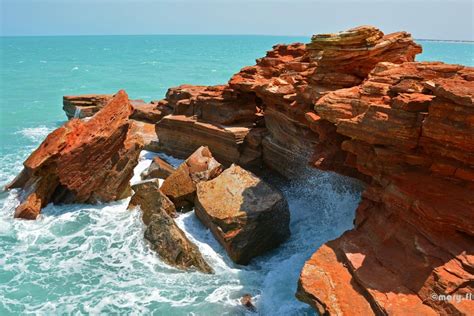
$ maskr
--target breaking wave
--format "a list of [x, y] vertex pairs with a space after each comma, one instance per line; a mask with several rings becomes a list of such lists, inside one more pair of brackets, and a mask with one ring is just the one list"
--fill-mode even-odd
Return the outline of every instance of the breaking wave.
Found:
[[[224, 250], [192, 212], [177, 217], [177, 223], [199, 248], [205, 258], [215, 271], [214, 275], [180, 271], [164, 264], [150, 249], [143, 237], [144, 229], [138, 212], [126, 210], [128, 199], [102, 205], [48, 205], [36, 221], [13, 220], [12, 213], [17, 204], [16, 192], [12, 191], [2, 198], [3, 205], [0, 216], [0, 315], [32, 313], [43, 315], [52, 314], [150, 313], [172, 315], [242, 315], [249, 313], [240, 306], [239, 300], [242, 295], [248, 293], [254, 296], [259, 315], [314, 315], [313, 311], [294, 297], [299, 274], [304, 263], [323, 242], [336, 237], [351, 227], [361, 188], [354, 182], [333, 174], [313, 171], [310, 176], [299, 182], [277, 184], [288, 199], [291, 212], [291, 238], [279, 248], [254, 260], [247, 266], [236, 265], [227, 256]], [[136, 169], [133, 181], [140, 180], [137, 176], [148, 166], [154, 154], [144, 152]], [[182, 161], [177, 159], [170, 162], [176, 166]], [[169, 161], [172, 157], [159, 154]]]

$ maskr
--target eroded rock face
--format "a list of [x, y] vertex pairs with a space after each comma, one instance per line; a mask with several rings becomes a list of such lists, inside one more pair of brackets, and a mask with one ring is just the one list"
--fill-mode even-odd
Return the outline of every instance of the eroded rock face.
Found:
[[203, 258], [196, 245], [189, 240], [181, 229], [177, 226], [172, 217], [177, 213], [173, 204], [160, 190], [160, 184], [158, 179], [151, 179], [139, 183], [132, 186], [134, 193], [130, 201], [128, 208], [133, 209], [138, 207], [142, 213], [142, 220], [146, 227], [145, 233], [145, 237], [150, 243], [152, 248], [159, 256], [166, 263], [181, 269], [196, 269], [204, 273], [213, 273], [212, 269]]
[[172, 218], [166, 212], [161, 212], [151, 215], [150, 222], [145, 232], [145, 237], [151, 244], [152, 249], [156, 251], [162, 260], [169, 264], [182, 269], [188, 269], [193, 268], [204, 273], [213, 273], [212, 269], [203, 258], [196, 245], [191, 242], [185, 235], [183, 231], [178, 227]]
[[[305, 265], [302, 272], [297, 296], [323, 313], [350, 314], [357, 308], [365, 313], [404, 314], [408, 311], [418, 315], [467, 314], [474, 312], [474, 301], [436, 300], [432, 295], [458, 295], [462, 297], [473, 291], [474, 251], [474, 170], [473, 166], [474, 156], [474, 68], [426, 62], [400, 64], [379, 63], [361, 86], [336, 91], [326, 95], [316, 102], [315, 109], [321, 120], [335, 125], [335, 133], [342, 136], [336, 144], [341, 155], [348, 157], [346, 168], [351, 166], [371, 179], [357, 212], [354, 229], [321, 247]], [[357, 301], [346, 302], [348, 295], [355, 291], [361, 293]], [[335, 288], [330, 284], [343, 284]], [[316, 167], [322, 161], [316, 159]]]
[[124, 198], [130, 194], [130, 186], [129, 182], [133, 174], [133, 169], [138, 161], [140, 151], [143, 147], [142, 140], [132, 133], [129, 119], [132, 109], [127, 94], [123, 91], [119, 91], [93, 118], [86, 122], [76, 119], [69, 121], [48, 135], [42, 143], [29, 157], [24, 163], [24, 169], [21, 173], [7, 188], [22, 188], [21, 203], [16, 209], [15, 217], [30, 219], [35, 219], [45, 205], [51, 202], [58, 203], [91, 203], [112, 201]]
[[307, 119], [307, 112], [316, 115], [313, 110], [314, 102], [327, 92], [360, 84], [377, 63], [383, 61], [398, 63], [413, 61], [416, 54], [421, 52], [421, 47], [414, 43], [410, 35], [404, 32], [385, 35], [374, 27], [365, 26], [340, 33], [313, 36], [311, 43], [306, 45], [299, 43], [288, 45], [276, 45], [264, 58], [258, 59], [255, 66], [245, 67], [228, 82], [233, 89], [255, 94], [260, 101], [264, 110], [265, 122], [269, 135], [263, 140], [263, 159], [265, 164], [291, 178], [301, 176], [298, 170], [305, 166], [319, 140], [318, 134], [310, 126]]
[[[160, 149], [172, 155], [184, 158], [201, 145], [207, 145], [223, 164], [237, 163], [247, 168], [257, 167], [263, 163], [290, 178], [300, 176], [307, 167], [307, 162], [312, 156], [314, 147], [319, 143], [318, 134], [311, 129], [306, 117], [307, 112], [314, 114], [313, 103], [327, 92], [360, 84], [367, 76], [376, 63], [383, 61], [398, 63], [414, 60], [414, 56], [421, 51], [421, 47], [413, 42], [409, 34], [402, 32], [386, 35], [376, 28], [366, 26], [335, 34], [315, 36], [309, 45], [298, 43], [287, 45], [277, 45], [262, 58], [258, 59], [255, 66], [246, 67], [232, 77], [227, 85], [213, 86], [209, 87], [185, 85], [169, 89], [165, 100], [159, 101], [174, 109], [173, 113], [163, 118], [157, 126], [157, 130], [160, 140]], [[267, 131], [258, 144], [251, 145], [246, 139], [253, 129], [265, 127]]]
[[151, 179], [142, 181], [132, 186], [133, 194], [128, 206], [128, 210], [139, 206], [142, 212], [142, 219], [145, 225], [149, 225], [151, 217], [155, 212], [162, 211], [173, 217], [176, 216], [176, 209], [174, 205], [165, 194], [162, 193], [160, 189], [160, 181], [157, 179]]
[[240, 264], [247, 264], [252, 258], [276, 247], [288, 238], [290, 234], [289, 225], [290, 216], [287, 203], [282, 194], [248, 171], [236, 165], [232, 165], [213, 180], [198, 183], [195, 205], [195, 213], [204, 225], [210, 228], [217, 240], [222, 244], [233, 261]]
[[196, 186], [198, 182], [211, 180], [222, 172], [222, 166], [218, 161], [214, 159], [208, 147], [203, 146], [199, 148], [169, 176], [166, 179], [163, 183], [161, 190], [166, 196], [168, 196], [175, 205], [178, 210], [185, 211], [190, 211], [194, 203], [194, 199], [196, 192]]
[[175, 168], [165, 161], [159, 157], [154, 157], [152, 162], [148, 168], [144, 171], [142, 172], [141, 177], [143, 179], [149, 179], [156, 178], [165, 179], [175, 171]]
[[92, 116], [105, 106], [108, 102], [112, 99], [113, 95], [103, 94], [91, 94], [87, 95], [67, 96], [63, 96], [63, 109], [67, 115], [68, 119], [77, 118], [83, 118]]

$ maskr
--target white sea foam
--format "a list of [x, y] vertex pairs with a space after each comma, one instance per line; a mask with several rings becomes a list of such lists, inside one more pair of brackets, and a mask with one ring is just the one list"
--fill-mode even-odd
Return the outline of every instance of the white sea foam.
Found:
[[[339, 235], [342, 231], [351, 227], [354, 210], [359, 199], [358, 188], [349, 182], [331, 174], [316, 172], [302, 182], [282, 186], [282, 190], [288, 198], [291, 211], [291, 238], [278, 249], [253, 260], [249, 266], [241, 266], [233, 263], [209, 230], [204, 227], [192, 212], [179, 216], [175, 221], [199, 248], [205, 258], [215, 271], [214, 275], [207, 275], [197, 272], [183, 272], [164, 264], [150, 249], [143, 237], [144, 231], [139, 212], [126, 210], [128, 199], [103, 205], [48, 205], [36, 221], [12, 220], [12, 213], [18, 203], [15, 190], [4, 199], [0, 215], [0, 238], [2, 263], [0, 267], [0, 314], [19, 313], [32, 313], [40, 315], [59, 314], [106, 314], [110, 313], [200, 315], [243, 315], [249, 313], [240, 306], [239, 298], [247, 292], [254, 295], [259, 315], [313, 315], [312, 309], [294, 298], [298, 276], [304, 262], [320, 244]], [[155, 154], [143, 151], [132, 182], [139, 179], [139, 175], [149, 164]], [[176, 167], [183, 161], [159, 154]]]
[[44, 126], [32, 127], [24, 128], [16, 132], [16, 134], [19, 134], [35, 142], [39, 142], [43, 140], [52, 130], [52, 129], [47, 127], [43, 125]]

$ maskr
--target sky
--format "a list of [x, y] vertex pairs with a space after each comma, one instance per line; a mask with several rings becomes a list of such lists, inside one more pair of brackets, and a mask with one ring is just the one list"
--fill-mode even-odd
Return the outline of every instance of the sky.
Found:
[[251, 34], [274, 35], [306, 35], [341, 31], [355, 26], [368, 24], [376, 26], [386, 33], [402, 30], [409, 31], [416, 39], [474, 40], [474, 12], [472, 0], [369, 0], [328, 0], [324, 1], [296, 0], [156, 0], [0, 0], [0, 35], [5, 36], [46, 35], [110, 35], [151, 34]]

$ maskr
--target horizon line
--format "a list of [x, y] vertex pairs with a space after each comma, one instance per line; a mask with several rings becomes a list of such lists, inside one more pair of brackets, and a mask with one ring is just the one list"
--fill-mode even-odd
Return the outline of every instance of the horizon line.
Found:
[[[152, 34], [63, 34], [55, 34], [27, 35], [23, 34], [19, 35], [6, 35], [0, 34], [0, 38], [25, 37], [90, 37], [125, 36], [254, 36], [277, 37], [310, 37], [314, 34], [308, 35], [267, 34], [210, 34], [197, 34], [189, 33], [191, 34], [181, 33], [177, 34], [169, 33], [154, 33]], [[414, 40], [419, 41], [428, 41], [451, 42], [455, 42], [474, 43], [474, 40], [458, 39], [445, 39], [423, 38], [414, 38]]]

